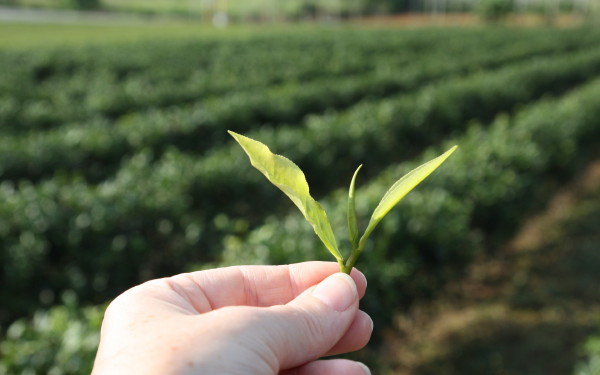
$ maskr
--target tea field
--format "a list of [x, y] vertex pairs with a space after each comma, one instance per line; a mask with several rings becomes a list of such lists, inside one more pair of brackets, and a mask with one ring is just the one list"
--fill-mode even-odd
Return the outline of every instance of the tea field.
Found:
[[[145, 280], [198, 269], [237, 264], [277, 264], [329, 258], [328, 253], [290, 201], [249, 165], [247, 158], [225, 131], [231, 130], [253, 137], [295, 161], [305, 172], [313, 194], [326, 207], [338, 238], [344, 238], [347, 187], [355, 167], [364, 164], [356, 189], [359, 224], [363, 225], [387, 188], [404, 173], [456, 143], [460, 148], [431, 178], [404, 199], [374, 233], [358, 265], [369, 280], [369, 290], [361, 306], [374, 318], [377, 330], [369, 350], [376, 352], [386, 328], [415, 302], [433, 298], [444, 284], [461, 278], [469, 264], [482, 254], [493, 254], [560, 187], [597, 155], [600, 143], [600, 32], [587, 29], [399, 29], [306, 28], [282, 33], [231, 34], [84, 45], [0, 49], [0, 286], [0, 373], [89, 373], [95, 353], [104, 304], [126, 289]], [[374, 358], [371, 364], [375, 373], [384, 373], [384, 359]]]

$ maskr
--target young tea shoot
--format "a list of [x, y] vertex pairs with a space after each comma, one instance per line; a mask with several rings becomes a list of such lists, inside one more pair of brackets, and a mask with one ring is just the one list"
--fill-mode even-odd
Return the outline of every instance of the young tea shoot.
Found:
[[435, 170], [456, 150], [456, 145], [441, 155], [425, 163], [406, 174], [392, 185], [384, 195], [375, 209], [363, 234], [359, 238], [359, 232], [355, 207], [355, 181], [362, 164], [358, 167], [354, 174], [350, 184], [348, 200], [348, 228], [349, 238], [352, 249], [347, 260], [340, 252], [327, 215], [321, 204], [310, 195], [309, 187], [304, 174], [300, 168], [290, 160], [280, 155], [272, 153], [268, 147], [260, 142], [234, 132], [228, 131], [241, 146], [248, 156], [252, 165], [266, 176], [268, 180], [286, 194], [298, 208], [305, 218], [312, 226], [316, 234], [325, 246], [338, 262], [341, 271], [349, 274], [364, 249], [366, 241], [378, 224], [401, 199]]

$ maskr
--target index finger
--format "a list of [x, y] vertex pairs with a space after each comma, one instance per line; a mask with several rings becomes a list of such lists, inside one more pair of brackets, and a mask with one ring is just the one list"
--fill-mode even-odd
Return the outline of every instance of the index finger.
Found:
[[[221, 307], [241, 305], [264, 307], [288, 303], [305, 290], [319, 283], [330, 275], [339, 271], [338, 263], [331, 262], [305, 262], [296, 264], [277, 266], [236, 266], [189, 273], [172, 277], [170, 281], [177, 283], [179, 288], [184, 288], [186, 296], [198, 311], [203, 312], [210, 311]], [[364, 295], [367, 283], [365, 276], [359, 271], [353, 268], [351, 276], [356, 284], [360, 298]]]

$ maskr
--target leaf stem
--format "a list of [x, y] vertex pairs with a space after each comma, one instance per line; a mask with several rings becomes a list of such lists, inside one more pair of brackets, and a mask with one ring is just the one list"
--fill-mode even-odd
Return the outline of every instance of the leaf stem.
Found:
[[[338, 263], [340, 268], [340, 272], [341, 272], [349, 274], [350, 272], [350, 271], [346, 269], [346, 266], [343, 259], [338, 259]], [[350, 269], [351, 271], [351, 268]]]
[[353, 248], [353, 249], [350, 256], [346, 262], [345, 265], [341, 265], [340, 267], [340, 271], [349, 274], [354, 266], [354, 265], [362, 252], [364, 247], [364, 243], [361, 243], [358, 248]]

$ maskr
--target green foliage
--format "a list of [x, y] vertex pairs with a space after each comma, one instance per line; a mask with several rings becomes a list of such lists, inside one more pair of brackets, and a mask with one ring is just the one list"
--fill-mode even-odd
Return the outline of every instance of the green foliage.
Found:
[[453, 146], [452, 148], [436, 158], [414, 169], [393, 184], [385, 194], [375, 209], [364, 233], [359, 242], [359, 244], [364, 242], [379, 223], [400, 200], [409, 192], [427, 177], [436, 169], [456, 150], [457, 146]]
[[[461, 144], [461, 151], [433, 176], [427, 188], [415, 192], [405, 199], [403, 210], [392, 211], [368, 250], [369, 254], [360, 267], [370, 280], [370, 292], [364, 299], [365, 306], [384, 327], [389, 317], [387, 309], [403, 308], [413, 299], [432, 294], [440, 283], [449, 279], [476, 253], [482, 241], [497, 243], [519, 223], [517, 219], [542, 203], [544, 187], [534, 182], [543, 180], [544, 176], [575, 167], [581, 161], [575, 151], [576, 144], [580, 152], [593, 146], [589, 142], [596, 127], [594, 118], [600, 115], [600, 82], [596, 81], [556, 101], [543, 101], [517, 114], [513, 121], [501, 116], [488, 128], [476, 126], [451, 142]], [[224, 264], [250, 262], [272, 264], [322, 258], [318, 245], [307, 232], [301, 217], [292, 214], [283, 220], [272, 218], [243, 238], [230, 237], [224, 243], [225, 249]], [[397, 175], [405, 173], [416, 166], [401, 164], [387, 170], [368, 185], [355, 192], [367, 202], [357, 201], [357, 216], [363, 216], [368, 207], [373, 207]], [[344, 191], [336, 191], [321, 203], [329, 213], [334, 231], [343, 227], [341, 208], [346, 197]], [[430, 151], [421, 160], [432, 158]]]
[[78, 374], [91, 372], [99, 340], [101, 323], [104, 312], [104, 307], [79, 307], [73, 300], [69, 303], [35, 313], [32, 319], [21, 319], [11, 324], [6, 331], [6, 337], [0, 344], [0, 374]]
[[230, 131], [229, 132], [242, 147], [250, 159], [252, 165], [265, 175], [267, 179], [285, 193], [292, 201], [300, 211], [304, 217], [312, 226], [316, 234], [336, 259], [339, 262], [343, 265], [343, 258], [338, 249], [336, 239], [332, 231], [330, 223], [325, 211], [319, 203], [313, 199], [309, 192], [309, 187], [304, 174], [297, 165], [285, 157], [278, 155], [272, 153], [267, 146], [259, 142]]
[[587, 357], [588, 357], [586, 361], [579, 364], [574, 372], [574, 375], [596, 375], [600, 373], [600, 337], [593, 336], [589, 338], [585, 345], [585, 350]]
[[71, 0], [73, 4], [74, 8], [85, 10], [89, 10], [96, 9], [100, 8], [101, 4], [101, 0]]
[[[201, 104], [174, 109], [144, 111], [123, 117], [115, 123], [107, 119], [94, 119], [85, 124], [75, 123], [44, 132], [32, 132], [27, 136], [9, 134], [0, 138], [0, 176], [6, 179], [26, 178], [36, 180], [58, 170], [80, 171], [92, 180], [102, 179], [114, 172], [114, 165], [123, 155], [150, 148], [160, 155], [168, 145], [175, 145], [179, 150], [202, 153], [214, 145], [223, 143], [222, 126], [244, 131], [257, 128], [265, 116], [273, 121], [292, 121], [281, 133], [293, 140], [287, 129], [295, 128], [294, 132], [307, 133], [300, 129], [302, 114], [318, 112], [326, 108], [338, 107], [361, 98], [357, 93], [374, 95], [385, 85], [390, 90], [402, 91], [422, 86], [440, 74], [439, 69], [448, 69], [447, 74], [455, 74], [463, 71], [476, 62], [501, 61], [500, 51], [495, 51], [492, 61], [488, 51], [480, 56], [474, 54], [460, 64], [447, 59], [434, 59], [430, 74], [426, 68], [405, 71], [395, 78], [387, 75], [376, 80], [366, 77], [340, 80], [335, 85], [317, 80], [312, 87], [307, 83], [302, 90], [279, 86], [258, 96], [250, 92], [219, 99], [205, 101]], [[363, 126], [362, 122], [406, 130], [398, 138], [408, 139], [411, 128], [423, 123], [445, 122], [448, 128], [463, 126], [465, 119], [478, 118], [489, 121], [489, 115], [500, 108], [507, 109], [515, 103], [528, 100], [542, 93], [559, 92], [575, 82], [585, 80], [597, 73], [599, 68], [597, 51], [584, 50], [559, 57], [546, 57], [511, 65], [492, 74], [471, 75], [468, 80], [452, 78], [410, 95], [399, 95], [383, 101], [367, 102], [336, 115], [312, 116], [305, 121], [311, 132], [321, 139], [357, 135], [357, 138], [376, 137], [377, 133]], [[524, 57], [519, 46], [511, 46], [504, 58], [510, 61]], [[353, 133], [341, 133], [333, 127], [347, 127], [350, 123]], [[382, 113], [386, 118], [374, 120], [368, 113]], [[377, 145], [383, 154], [391, 150]], [[104, 130], [110, 125], [114, 129], [109, 134]], [[337, 94], [326, 87], [336, 86]], [[388, 114], [390, 106], [398, 108]], [[379, 163], [386, 162], [383, 158], [375, 160]], [[368, 138], [361, 143], [369, 144]]]
[[348, 230], [348, 236], [350, 244], [353, 250], [359, 248], [359, 234], [357, 217], [356, 213], [355, 192], [355, 184], [358, 173], [362, 167], [362, 163], [356, 170], [352, 178], [349, 189], [348, 198], [347, 212]]
[[228, 131], [242, 147], [250, 159], [252, 165], [264, 174], [267, 179], [281, 190], [293, 201], [305, 218], [313, 227], [316, 234], [340, 265], [340, 271], [350, 273], [358, 257], [364, 249], [365, 242], [377, 225], [400, 200], [441, 165], [455, 150], [456, 146], [440, 156], [412, 170], [393, 184], [383, 196], [374, 211], [364, 233], [358, 242], [356, 240], [358, 233], [354, 200], [355, 180], [360, 167], [356, 171], [351, 182], [348, 203], [348, 221], [352, 250], [347, 262], [339, 252], [336, 239], [325, 211], [321, 205], [313, 199], [309, 192], [309, 187], [304, 174], [296, 164], [284, 157], [272, 153], [269, 148], [260, 142], [233, 132]]
[[[273, 189], [265, 184], [248, 169], [235, 145], [226, 143], [218, 134], [219, 124], [189, 132], [185, 129], [206, 119], [210, 112], [188, 112], [185, 108], [123, 117], [127, 125], [126, 141], [118, 141], [119, 124], [105, 120], [89, 126], [59, 127], [54, 131], [0, 137], [0, 169], [12, 170], [0, 185], [0, 260], [7, 269], [19, 272], [0, 272], [1, 283], [14, 287], [0, 291], [2, 316], [17, 316], [31, 310], [46, 287], [58, 294], [64, 290], [74, 290], [80, 297], [95, 296], [93, 302], [98, 303], [131, 285], [150, 277], [179, 272], [186, 264], [214, 262], [219, 258], [221, 239], [226, 236], [243, 234], [271, 212], [284, 213], [286, 208]], [[462, 54], [467, 60], [442, 59], [446, 65], [439, 65], [436, 55], [431, 56], [431, 75], [397, 76], [414, 87], [425, 86], [410, 94], [402, 93], [387, 98], [356, 102], [351, 108], [338, 112], [314, 113], [299, 123], [266, 125], [248, 133], [252, 138], [260, 139], [302, 165], [312, 183], [311, 190], [318, 194], [326, 193], [350, 178], [353, 166], [363, 162], [369, 165], [366, 177], [376, 176], [382, 165], [416, 156], [427, 146], [464, 131], [470, 120], [490, 121], [494, 115], [533, 101], [539, 96], [560, 93], [596, 75], [600, 69], [600, 54], [593, 50], [568, 49], [575, 38], [580, 44], [593, 34], [550, 33], [553, 43], [542, 48], [548, 35], [531, 34], [531, 40], [521, 39], [517, 42], [496, 31], [489, 37], [498, 54], [474, 52]], [[480, 57], [479, 63], [505, 61], [506, 66], [499, 69], [484, 69], [468, 75], [459, 74]], [[117, 65], [143, 67], [116, 54], [103, 57]], [[151, 134], [157, 147], [151, 151], [143, 141], [145, 131]], [[221, 113], [235, 112], [239, 109], [224, 101]], [[450, 77], [425, 85], [440, 74], [436, 69], [441, 69]], [[491, 227], [494, 220], [483, 211], [477, 215]], [[521, 61], [539, 46], [542, 56]], [[41, 174], [55, 176], [39, 181], [22, 181]], [[291, 101], [278, 101], [277, 107], [294, 108]], [[87, 180], [70, 174], [78, 170], [85, 172]], [[321, 91], [313, 100], [330, 95], [328, 91]], [[75, 63], [64, 61], [59, 71]], [[131, 272], [131, 264], [137, 264], [137, 272]], [[15, 294], [23, 295], [17, 300], [8, 297]], [[243, 129], [244, 119], [240, 123], [234, 130]], [[253, 194], [252, 203], [246, 198], [249, 193]], [[537, 47], [525, 49], [531, 42]], [[139, 145], [139, 151], [127, 145]], [[230, 184], [233, 175], [237, 184]]]
[[513, 0], [481, 0], [479, 3], [479, 8], [478, 10], [481, 16], [485, 21], [492, 22], [497, 22], [505, 18], [512, 12], [513, 8]]
[[[396, 308], [407, 308], [413, 299], [431, 297], [442, 283], [452, 279], [484, 245], [497, 244], [513, 231], [523, 217], [543, 201], [554, 178], [567, 178], [597, 147], [600, 90], [596, 83], [568, 93], [600, 74], [599, 34], [591, 30], [402, 30], [320, 30], [312, 32], [212, 39], [13, 52], [0, 51], [0, 286], [0, 323], [4, 328], [18, 319], [33, 333], [35, 311], [44, 310], [49, 317], [64, 291], [75, 293], [83, 305], [103, 303], [136, 283], [193, 268], [245, 263], [279, 264], [327, 257], [302, 215], [287, 215], [289, 205], [246, 164], [244, 154], [223, 129], [229, 128], [259, 140], [298, 163], [311, 183], [311, 192], [326, 209], [334, 233], [344, 234], [350, 223], [349, 243], [359, 243], [358, 228], [367, 228], [369, 214], [396, 179], [457, 143], [462, 147], [425, 185], [404, 198], [402, 210], [392, 210], [377, 227], [377, 235], [364, 245], [369, 254], [359, 266], [369, 277], [369, 291], [363, 304], [383, 329]], [[348, 182], [359, 163], [366, 163], [358, 182], [354, 176], [355, 201], [348, 204]], [[5, 336], [4, 349], [22, 339]], [[41, 352], [43, 344], [27, 343]], [[33, 335], [32, 342], [46, 340]]]

